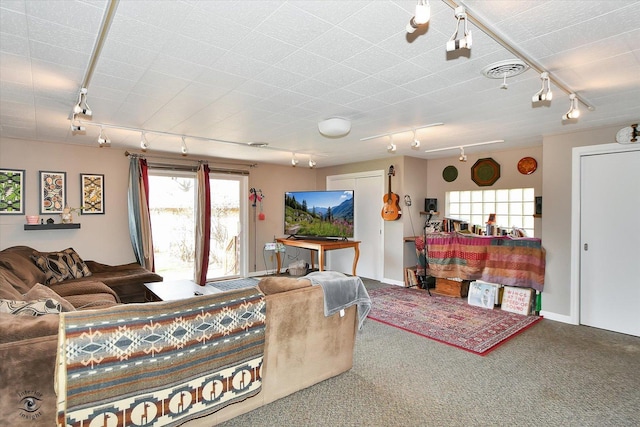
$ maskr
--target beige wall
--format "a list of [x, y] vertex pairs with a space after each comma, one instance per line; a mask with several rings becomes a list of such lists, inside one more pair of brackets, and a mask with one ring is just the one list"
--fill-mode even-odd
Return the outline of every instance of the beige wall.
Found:
[[[26, 222], [23, 215], [0, 215], [0, 249], [16, 245], [26, 245], [42, 251], [61, 250], [71, 246], [84, 258], [112, 264], [126, 263], [135, 261], [129, 237], [127, 209], [128, 161], [123, 150], [52, 143], [43, 143], [10, 139], [0, 139], [0, 167], [25, 169], [25, 214], [39, 214], [39, 189], [38, 176], [40, 170], [66, 172], [66, 187], [68, 204], [72, 207], [80, 207], [80, 173], [105, 174], [105, 215], [84, 215], [74, 214], [74, 222], [81, 223], [81, 229], [63, 230], [25, 231], [23, 226]], [[45, 219], [52, 217], [57, 224], [61, 221], [59, 215], [40, 215]]]
[[[570, 316], [571, 245], [572, 151], [574, 147], [597, 145], [615, 143], [616, 132], [621, 128], [629, 124], [620, 125], [592, 130], [545, 137], [543, 141], [543, 150], [544, 178], [542, 190], [543, 194], [542, 237], [543, 245], [547, 251], [545, 283], [542, 304], [542, 310], [562, 316]], [[616, 213], [609, 212], [613, 217]]]

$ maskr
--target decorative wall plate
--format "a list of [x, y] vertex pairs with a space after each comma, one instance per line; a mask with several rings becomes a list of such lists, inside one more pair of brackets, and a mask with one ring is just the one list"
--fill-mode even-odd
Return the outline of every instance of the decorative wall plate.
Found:
[[500, 177], [500, 165], [496, 161], [491, 158], [484, 158], [476, 161], [471, 170], [472, 180], [479, 186], [492, 186]]
[[456, 180], [458, 175], [458, 171], [456, 167], [452, 165], [449, 165], [443, 169], [442, 175], [444, 180], [447, 182], [452, 182]]
[[531, 174], [536, 171], [537, 167], [537, 162], [534, 158], [530, 157], [524, 157], [518, 162], [517, 167], [518, 171], [522, 174], [527, 175]]

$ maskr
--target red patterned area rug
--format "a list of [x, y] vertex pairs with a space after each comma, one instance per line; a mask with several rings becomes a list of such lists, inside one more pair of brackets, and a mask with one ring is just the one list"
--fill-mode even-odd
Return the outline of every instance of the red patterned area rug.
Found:
[[392, 286], [368, 291], [372, 301], [372, 307], [368, 317], [376, 321], [483, 356], [487, 354], [498, 346], [526, 329], [543, 318], [538, 316], [525, 316], [496, 309], [492, 310], [468, 305], [466, 299], [435, 295], [431, 296], [423, 290]]

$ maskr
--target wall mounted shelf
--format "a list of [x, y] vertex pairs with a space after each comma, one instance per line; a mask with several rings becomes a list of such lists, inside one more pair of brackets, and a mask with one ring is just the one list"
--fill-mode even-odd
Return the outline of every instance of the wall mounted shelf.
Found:
[[45, 230], [66, 229], [80, 229], [82, 225], [78, 223], [74, 223], [66, 224], [59, 223], [57, 224], [24, 224], [24, 230], [30, 230], [28, 231], [39, 230]]

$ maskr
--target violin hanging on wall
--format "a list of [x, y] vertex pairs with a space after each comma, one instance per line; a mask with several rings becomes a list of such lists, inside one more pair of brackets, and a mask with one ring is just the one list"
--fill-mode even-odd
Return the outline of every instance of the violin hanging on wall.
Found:
[[399, 219], [401, 216], [401, 212], [399, 204], [399, 196], [392, 192], [391, 181], [392, 176], [395, 176], [395, 170], [393, 165], [390, 165], [388, 173], [388, 193], [383, 196], [383, 201], [384, 205], [381, 212], [382, 218], [386, 221], [391, 221]]

